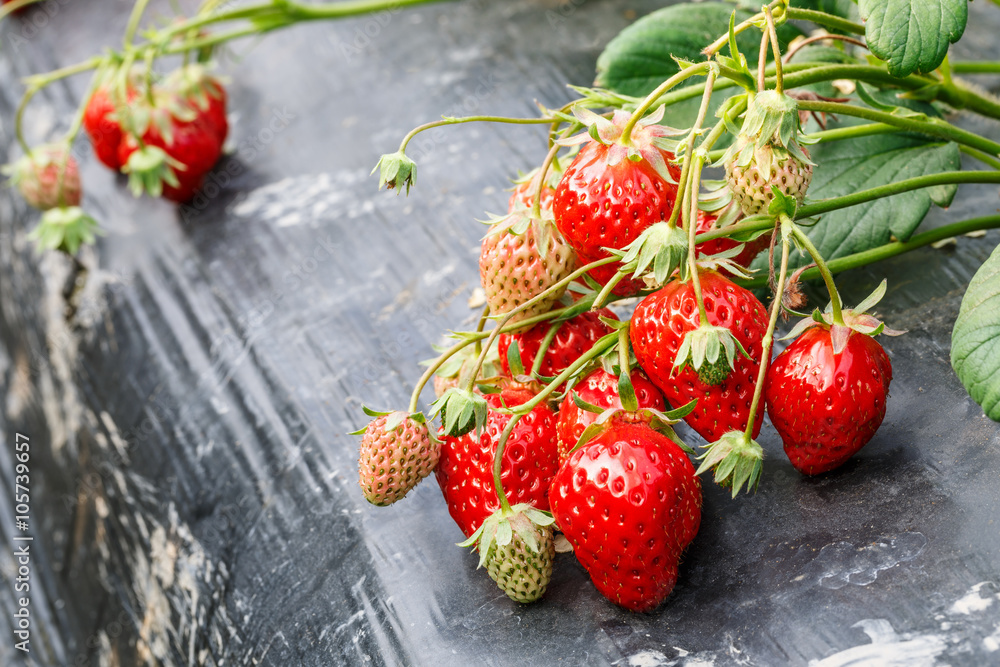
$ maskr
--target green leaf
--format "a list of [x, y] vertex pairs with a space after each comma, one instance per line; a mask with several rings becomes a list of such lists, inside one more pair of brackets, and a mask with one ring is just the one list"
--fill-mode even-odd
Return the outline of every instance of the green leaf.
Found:
[[894, 76], [903, 77], [915, 73], [928, 73], [940, 66], [947, 53], [950, 43], [956, 42], [964, 32], [968, 17], [968, 0], [859, 0], [859, 7], [865, 24], [867, 45], [877, 57], [887, 62], [889, 72]]
[[961, 307], [952, 334], [951, 363], [956, 373], [970, 395], [983, 409], [986, 415], [994, 421], [1000, 421], [1000, 247], [998, 247], [975, 274], [962, 301]]
[[[598, 60], [596, 85], [626, 95], [645, 96], [666, 79], [680, 71], [673, 57], [703, 63], [702, 49], [724, 34], [733, 10], [733, 5], [716, 2], [679, 4], [656, 11], [640, 19], [617, 35], [607, 46]], [[692, 125], [700, 105], [700, 95], [667, 108], [663, 123], [675, 127], [688, 127]], [[755, 64], [759, 53], [760, 32], [748, 29], [736, 38], [739, 48], [750, 64]], [[783, 51], [790, 40], [803, 33], [796, 27], [787, 23], [778, 29], [779, 41]], [[733, 90], [723, 90], [715, 95], [708, 114], [711, 118], [720, 103]], [[740, 22], [752, 16], [752, 12], [737, 8], [736, 21]]]

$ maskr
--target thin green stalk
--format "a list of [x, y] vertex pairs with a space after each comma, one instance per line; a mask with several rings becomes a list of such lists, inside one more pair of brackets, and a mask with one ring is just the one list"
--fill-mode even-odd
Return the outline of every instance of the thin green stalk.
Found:
[[[834, 274], [868, 265], [880, 261], [951, 238], [983, 230], [1000, 228], [1000, 214], [974, 218], [944, 226], [915, 235], [907, 241], [896, 241], [863, 251], [827, 261], [827, 265], [830, 272]], [[736, 280], [739, 284], [750, 289], [766, 286], [767, 280], [766, 275], [746, 280]], [[800, 277], [804, 280], [811, 280], [822, 276], [817, 267], [804, 270]]]
[[501, 434], [494, 452], [493, 464], [492, 468], [495, 487], [496, 492], [499, 499], [502, 512], [507, 515], [512, 512], [510, 505], [503, 487], [501, 478], [503, 454], [508, 440], [515, 426], [521, 418], [521, 414], [513, 414]]
[[[478, 322], [477, 324], [476, 333], [482, 333], [485, 327], [485, 324], [488, 319], [490, 311], [489, 305], [487, 303], [483, 308]], [[477, 339], [474, 349], [474, 354], [478, 357], [482, 350], [481, 347], [481, 339]]]
[[548, 117], [530, 118], [516, 118], [496, 116], [474, 116], [455, 118], [444, 118], [440, 120], [426, 123], [415, 128], [408, 133], [403, 139], [399, 148], [399, 152], [404, 152], [408, 143], [419, 133], [428, 130], [447, 125], [459, 124], [473, 122], [487, 122], [528, 125], [533, 124], [551, 124], [554, 120]]
[[538, 175], [539, 182], [534, 194], [535, 194], [532, 210], [532, 216], [537, 219], [541, 219], [541, 202], [542, 196], [547, 180], [547, 174], [553, 162], [561, 147], [557, 144], [553, 144], [550, 148], [539, 170]]
[[625, 145], [630, 145], [631, 132], [635, 125], [654, 105], [661, 96], [681, 82], [693, 76], [700, 75], [712, 69], [712, 63], [705, 62], [685, 68], [669, 78], [648, 94], [644, 100], [635, 111], [623, 130], [622, 135], [622, 140]]
[[775, 89], [777, 93], [782, 94], [784, 90], [782, 64], [782, 57], [779, 45], [774, 21], [770, 7], [765, 6], [763, 9], [765, 15], [767, 27], [766, 34], [769, 34], [775, 69], [775, 78], [776, 80]]
[[778, 316], [782, 307], [782, 297], [784, 293], [784, 286], [787, 274], [790, 248], [790, 239], [783, 228], [782, 239], [782, 251], [778, 279], [773, 299], [768, 327], [762, 341], [762, 358], [755, 385], [747, 426], [744, 433], [745, 439], [748, 441], [752, 439], [758, 405], [762, 395], [767, 371], [770, 363], [770, 354], [773, 338]]
[[984, 164], [994, 168], [1000, 170], [1000, 160], [994, 157], [982, 152], [964, 145], [959, 146], [960, 151], [979, 161]]
[[132, 47], [137, 30], [142, 17], [149, 3], [149, 0], [136, 0], [131, 13], [123, 38], [123, 45], [126, 50]]
[[911, 117], [904, 117], [866, 107], [833, 102], [806, 100], [799, 100], [798, 105], [800, 110], [851, 116], [895, 126], [904, 130], [944, 139], [969, 146], [993, 155], [1000, 155], [1000, 144], [994, 142], [968, 131], [960, 129], [941, 119], [929, 118], [922, 120]]
[[[728, 32], [717, 39], [702, 51], [703, 55], [710, 57], [714, 55], [721, 49], [728, 44], [729, 35]], [[748, 19], [734, 26], [734, 34], [738, 35], [747, 30], [755, 26], [763, 17], [763, 13], [758, 13]], [[780, 0], [776, 0], [768, 5], [775, 8], [781, 4]]]
[[[513, 309], [504, 315], [496, 327], [491, 332], [482, 352], [478, 357], [471, 376], [469, 390], [471, 391], [483, 365], [486, 355], [493, 343], [501, 332], [501, 328], [507, 325], [513, 317], [536, 304], [558, 290], [568, 286], [572, 282], [594, 268], [618, 261], [617, 257], [612, 256], [591, 263], [577, 269], [564, 278], [537, 295]], [[526, 322], [518, 322], [516, 328], [526, 327]]]
[[829, 28], [836, 29], [840, 31], [863, 35], [865, 34], [865, 28], [863, 24], [853, 22], [843, 18], [819, 11], [789, 7], [787, 11], [787, 18], [791, 20], [805, 20]]
[[952, 61], [951, 66], [952, 72], [959, 75], [966, 74], [1000, 74], [1000, 62], [994, 61]]
[[549, 383], [537, 394], [524, 404], [511, 408], [522, 414], [527, 414], [543, 401], [547, 399], [557, 389], [586, 365], [616, 344], [618, 335], [608, 334], [597, 342], [583, 355], [576, 360]]
[[545, 356], [552, 342], [557, 334], [563, 323], [561, 322], [554, 322], [549, 328], [539, 346], [532, 364], [529, 375], [535, 377], [539, 372]]
[[780, 217], [783, 226], [788, 225], [797, 241], [809, 254], [823, 279], [830, 296], [833, 325], [844, 325], [841, 301], [831, 272], [826, 262], [809, 237], [783, 213]]
[[1000, 183], [1000, 173], [993, 171], [949, 171], [915, 177], [864, 190], [839, 197], [816, 201], [800, 207], [795, 216], [800, 219], [871, 201], [892, 195], [932, 186], [967, 183]]

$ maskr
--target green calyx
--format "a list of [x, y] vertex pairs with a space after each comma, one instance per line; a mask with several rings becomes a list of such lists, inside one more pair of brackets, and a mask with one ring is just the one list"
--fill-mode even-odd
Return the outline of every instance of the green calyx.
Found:
[[689, 454], [693, 454], [694, 450], [680, 439], [672, 427], [691, 413], [696, 405], [696, 399], [676, 409], [664, 412], [651, 408], [642, 408], [635, 411], [629, 411], [622, 408], [614, 408], [606, 409], [587, 403], [572, 392], [573, 400], [580, 409], [590, 412], [599, 413], [597, 418], [586, 427], [569, 453], [571, 454], [609, 429], [613, 422], [644, 423], [668, 438]]
[[379, 172], [379, 190], [383, 185], [390, 189], [396, 189], [400, 193], [405, 186], [407, 196], [411, 186], [415, 184], [417, 167], [416, 163], [406, 156], [401, 149], [395, 153], [383, 155], [371, 173]]
[[806, 165], [815, 165], [801, 146], [804, 141], [800, 134], [800, 120], [797, 101], [791, 97], [773, 90], [768, 90], [755, 95], [749, 104], [742, 127], [736, 133], [737, 139], [726, 152], [718, 164], [735, 164], [745, 168], [753, 160], [762, 173], [769, 173], [772, 163], [785, 161], [789, 156], [797, 159]]
[[621, 259], [623, 272], [632, 271], [634, 278], [644, 280], [650, 288], [663, 286], [674, 273], [679, 270], [682, 279], [686, 278], [688, 267], [687, 259], [689, 246], [687, 232], [678, 227], [671, 226], [666, 222], [657, 222], [648, 228], [637, 238], [623, 249]]
[[841, 354], [852, 331], [865, 335], [874, 336], [883, 335], [896, 336], [906, 333], [906, 331], [889, 328], [881, 320], [867, 312], [879, 303], [886, 293], [887, 281], [883, 280], [871, 294], [854, 308], [841, 310], [843, 324], [835, 323], [832, 314], [832, 303], [822, 312], [816, 309], [809, 318], [802, 319], [784, 336], [778, 340], [784, 340], [796, 338], [809, 328], [816, 326], [827, 326], [830, 330], [834, 354]]
[[724, 327], [703, 324], [696, 329], [686, 333], [676, 356], [673, 367], [677, 372], [687, 366], [698, 372], [700, 381], [711, 386], [717, 385], [724, 381], [734, 367], [737, 350], [745, 356], [750, 357], [743, 346], [730, 330]]
[[722, 487], [731, 489], [733, 499], [745, 484], [747, 492], [756, 490], [759, 483], [764, 453], [760, 445], [741, 431], [731, 431], [726, 433], [717, 441], [704, 446], [705, 452], [697, 458], [702, 462], [695, 474], [699, 475], [710, 470], [714, 470], [714, 481]]
[[488, 412], [488, 405], [484, 397], [469, 390], [461, 387], [452, 387], [431, 404], [432, 415], [440, 415], [445, 435], [456, 437], [460, 437], [474, 430], [478, 431], [485, 426]]
[[147, 145], [133, 152], [128, 161], [122, 168], [122, 172], [129, 174], [129, 186], [135, 197], [140, 197], [143, 193], [147, 193], [151, 196], [158, 197], [162, 194], [164, 183], [176, 188], [180, 185], [174, 170], [185, 170], [184, 165], [171, 157], [162, 149], [156, 146]]
[[45, 211], [38, 226], [29, 233], [28, 238], [37, 242], [36, 248], [39, 252], [47, 249], [58, 250], [70, 255], [75, 255], [82, 244], [92, 244], [95, 240], [96, 235], [102, 234], [99, 224], [96, 220], [87, 214], [79, 207], [59, 207]]

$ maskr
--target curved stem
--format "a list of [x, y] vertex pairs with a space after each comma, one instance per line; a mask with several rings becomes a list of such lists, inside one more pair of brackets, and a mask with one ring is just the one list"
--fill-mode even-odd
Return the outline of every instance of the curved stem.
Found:
[[950, 171], [910, 178], [846, 195], [810, 203], [800, 207], [795, 216], [800, 219], [867, 202], [892, 195], [932, 186], [967, 183], [1000, 183], [1000, 173], [993, 171]]
[[825, 283], [830, 296], [833, 325], [844, 325], [841, 302], [832, 274], [825, 260], [807, 235], [784, 214], [781, 215], [782, 226], [788, 225], [797, 241], [810, 255]]
[[658, 99], [679, 83], [693, 76], [700, 75], [712, 69], [712, 63], [704, 62], [686, 68], [673, 75], [648, 94], [632, 115], [622, 132], [622, 141], [626, 146], [630, 145], [631, 132], [636, 124], [655, 104]]
[[547, 180], [547, 174], [560, 148], [559, 144], [553, 144], [550, 148], [538, 172], [538, 185], [535, 191], [535, 195], [532, 210], [532, 216], [536, 219], [541, 219], [541, 202], [542, 196]]
[[[509, 324], [513, 317], [548, 297], [552, 293], [567, 286], [572, 282], [594, 268], [618, 261], [618, 257], [610, 257], [590, 263], [579, 268], [542, 292], [503, 315], [499, 323], [491, 332], [482, 352], [477, 358], [471, 377], [469, 389], [471, 391], [482, 367], [489, 349], [501, 332], [503, 327]], [[514, 329], [526, 327], [527, 322], [517, 322]]]
[[789, 7], [787, 11], [787, 18], [791, 20], [805, 20], [825, 27], [839, 30], [844, 32], [865, 35], [865, 28], [863, 24], [850, 21], [834, 15], [819, 11]]
[[903, 117], [870, 108], [841, 103], [809, 100], [799, 100], [798, 105], [800, 110], [852, 116], [883, 123], [909, 131], [949, 140], [972, 147], [992, 155], [1000, 155], [1000, 144], [954, 126], [941, 119], [933, 118], [922, 120], [912, 117]]
[[789, 63], [793, 56], [806, 46], [819, 41], [834, 40], [838, 40], [859, 46], [867, 49], [867, 45], [864, 41], [843, 35], [827, 33], [828, 34], [814, 35], [795, 43], [788, 51], [784, 57], [784, 64]]
[[539, 346], [539, 348], [535, 355], [529, 375], [535, 378], [539, 372], [545, 356], [551, 344], [564, 322], [553, 322], [546, 333]]
[[782, 224], [782, 251], [780, 267], [776, 288], [774, 294], [768, 326], [762, 342], [762, 356], [750, 409], [748, 421], [744, 434], [746, 440], [751, 441], [758, 407], [764, 389], [766, 376], [770, 362], [773, 335], [782, 305], [782, 299], [784, 292], [784, 285], [787, 274], [790, 246], [790, 240]]
[[149, 2], [149, 0], [137, 0], [132, 10], [123, 38], [123, 45], [126, 50], [132, 46], [139, 24]]
[[420, 125], [409, 132], [403, 139], [399, 148], [399, 152], [405, 152], [406, 147], [410, 140], [418, 134], [423, 131], [447, 125], [459, 124], [471, 122], [486, 122], [516, 124], [551, 124], [554, 120], [548, 117], [532, 118], [515, 118], [495, 116], [469, 116], [471, 117], [451, 118], [445, 118]]
[[959, 148], [961, 152], [966, 154], [984, 164], [994, 168], [1000, 170], [1000, 161], [995, 157], [982, 152], [964, 145], [960, 145]]
[[521, 414], [512, 414], [507, 424], [503, 430], [498, 441], [494, 454], [492, 470], [495, 487], [496, 492], [500, 502], [501, 509], [506, 516], [512, 511], [502, 484], [501, 476], [502, 468], [502, 459], [506, 444], [514, 428], [522, 416]]
[[584, 354], [558, 375], [537, 394], [524, 404], [510, 408], [525, 415], [550, 396], [559, 387], [572, 377], [583, 367], [615, 345], [618, 339], [618, 333], [610, 333], [600, 339]]
[[[974, 218], [940, 227], [913, 236], [907, 241], [897, 241], [856, 253], [827, 261], [827, 265], [830, 272], [835, 274], [844, 271], [865, 266], [880, 261], [948, 239], [982, 230], [1000, 228], [1000, 214]], [[746, 280], [734, 280], [739, 284], [749, 289], [766, 286], [766, 275]], [[802, 272], [800, 277], [805, 280], [811, 280], [822, 276], [817, 268], [809, 268]]]
[[[726, 34], [718, 38], [702, 51], [703, 55], [710, 57], [714, 55], [728, 43], [729, 36], [728, 31]], [[734, 26], [734, 34], [738, 35], [750, 28], [755, 26], [763, 17], [763, 13], [758, 13], [750, 18]], [[770, 3], [769, 7], [776, 7], [781, 4], [780, 0], [776, 0]]]
[[770, 7], [765, 6], [763, 9], [765, 15], [767, 27], [765, 34], [769, 35], [774, 60], [776, 84], [775, 91], [780, 94], [784, 93], [782, 62], [782, 58], [775, 26]]
[[760, 93], [766, 90], [767, 53], [768, 35], [765, 30], [762, 34], [759, 49], [757, 76], [757, 92]]

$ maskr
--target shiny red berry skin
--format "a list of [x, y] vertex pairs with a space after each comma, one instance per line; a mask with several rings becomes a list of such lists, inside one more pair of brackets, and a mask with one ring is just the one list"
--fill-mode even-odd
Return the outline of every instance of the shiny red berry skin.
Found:
[[575, 452], [553, 479], [549, 498], [556, 522], [574, 548], [574, 553], [600, 593], [613, 602], [629, 610], [640, 612], [652, 610], [668, 596], [676, 583], [680, 556], [696, 535], [700, 524], [702, 499], [700, 483], [688, 458], [676, 444], [644, 424], [615, 422], [610, 429]]
[[[612, 166], [608, 161], [609, 146], [592, 140], [584, 146], [565, 172], [556, 190], [553, 205], [556, 225], [579, 256], [579, 266], [610, 256], [604, 248], [622, 249], [654, 223], [669, 219], [677, 194], [677, 187], [660, 176], [648, 161], [624, 159]], [[618, 263], [612, 263], [593, 270], [589, 274], [598, 282], [605, 285], [617, 271]], [[634, 294], [645, 287], [641, 282], [626, 278], [617, 285], [613, 292], [620, 295]], [[661, 150], [675, 180], [679, 175], [679, 169], [671, 163], [674, 155]]]
[[[500, 507], [493, 479], [493, 459], [499, 439], [511, 416], [494, 410], [502, 405], [515, 406], [527, 402], [534, 394], [527, 389], [509, 388], [498, 394], [486, 395], [486, 401], [490, 407], [486, 425], [478, 439], [474, 431], [459, 438], [444, 436], [436, 476], [452, 517], [466, 536], [471, 536], [487, 517]], [[556, 413], [543, 402], [522, 418], [513, 429], [503, 452], [501, 479], [510, 504], [529, 503], [539, 510], [549, 510], [548, 494], [550, 482], [558, 467], [555, 432]]]
[[829, 326], [818, 324], [809, 328], [776, 357], [767, 372], [765, 395], [768, 413], [783, 442], [785, 451], [794, 467], [805, 475], [816, 475], [839, 467], [871, 440], [884, 419], [889, 385], [892, 378], [891, 362], [882, 346], [871, 336], [851, 331], [842, 352], [835, 355]]
[[[539, 375], [546, 377], [554, 377], [567, 368], [589, 350], [598, 339], [611, 332], [611, 328], [599, 319], [602, 317], [617, 320], [617, 316], [609, 309], [602, 309], [598, 311], [587, 311], [562, 323], [546, 352], [539, 369]], [[510, 345], [516, 343], [525, 373], [530, 372], [542, 342], [553, 323], [543, 322], [533, 326], [525, 331], [511, 334], [500, 334], [498, 338], [498, 350], [501, 369], [505, 375], [510, 375], [508, 356]]]
[[[713, 386], [700, 381], [697, 372], [687, 366], [676, 372], [673, 365], [685, 334], [698, 328], [700, 317], [692, 283], [674, 280], [639, 303], [633, 315], [630, 328], [630, 339], [639, 364], [656, 386], [660, 388], [669, 403], [676, 408], [698, 398], [695, 408], [684, 420], [708, 442], [714, 442], [730, 430], [745, 430], [749, 418], [753, 394], [762, 357], [762, 341], [767, 327], [768, 315], [762, 304], [752, 293], [713, 271], [700, 271], [699, 276], [709, 324], [728, 328], [749, 354], [749, 358], [737, 351], [734, 368], [722, 383]], [[752, 436], [759, 435], [763, 413], [763, 403], [759, 403]]]
[[[595, 406], [607, 409], [622, 407], [618, 389], [618, 378], [602, 369], [596, 369], [587, 375], [569, 391], [560, 405], [558, 421], [556, 427], [560, 464], [566, 460], [586, 428], [596, 420], [599, 414], [580, 408], [573, 399], [574, 394], [585, 402]], [[639, 408], [649, 408], [659, 411], [665, 411], [665, 401], [660, 391], [645, 375], [640, 369], [632, 370], [630, 378], [634, 389]]]

